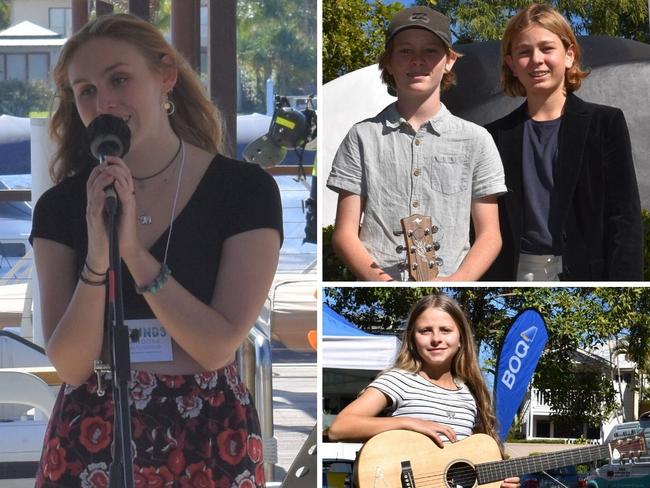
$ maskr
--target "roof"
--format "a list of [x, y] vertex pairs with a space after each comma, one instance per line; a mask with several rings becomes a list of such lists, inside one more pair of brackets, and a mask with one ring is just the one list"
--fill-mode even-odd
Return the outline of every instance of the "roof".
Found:
[[60, 46], [64, 44], [66, 40], [60, 34], [28, 21], [23, 21], [0, 32], [0, 46]]

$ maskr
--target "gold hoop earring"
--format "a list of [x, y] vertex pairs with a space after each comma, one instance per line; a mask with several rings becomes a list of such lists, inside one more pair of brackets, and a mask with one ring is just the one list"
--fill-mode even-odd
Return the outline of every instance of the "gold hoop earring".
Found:
[[166, 97], [163, 103], [163, 108], [169, 117], [170, 116], [175, 112], [175, 105], [173, 101]]

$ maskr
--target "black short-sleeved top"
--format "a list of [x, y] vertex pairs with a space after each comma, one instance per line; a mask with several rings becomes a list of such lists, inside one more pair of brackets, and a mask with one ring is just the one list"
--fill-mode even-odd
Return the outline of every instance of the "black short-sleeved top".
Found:
[[[212, 297], [220, 262], [223, 243], [227, 238], [239, 233], [260, 228], [272, 228], [278, 230], [283, 239], [281, 198], [278, 187], [272, 176], [258, 166], [217, 155], [212, 161], [187, 204], [174, 221], [167, 262], [176, 280], [202, 302], [208, 304]], [[86, 200], [86, 185], [91, 169], [88, 169], [64, 180], [44, 193], [39, 199], [33, 212], [33, 224], [30, 242], [35, 238], [49, 239], [71, 247], [76, 253], [77, 269], [81, 270], [87, 253]], [[126, 266], [122, 263], [123, 293], [126, 319], [152, 318], [153, 314], [143, 297], [135, 292], [135, 283]], [[154, 257], [162, 262], [169, 232], [168, 228], [158, 239], [149, 250]]]

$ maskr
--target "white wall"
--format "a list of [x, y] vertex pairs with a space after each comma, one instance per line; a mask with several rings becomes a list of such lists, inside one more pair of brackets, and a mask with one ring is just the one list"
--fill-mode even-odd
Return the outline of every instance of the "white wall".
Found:
[[12, 0], [11, 26], [26, 20], [49, 29], [49, 7], [71, 7], [71, 0]]

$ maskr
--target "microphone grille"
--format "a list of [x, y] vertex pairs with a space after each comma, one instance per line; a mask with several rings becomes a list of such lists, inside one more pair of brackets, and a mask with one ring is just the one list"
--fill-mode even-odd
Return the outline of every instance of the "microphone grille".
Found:
[[102, 114], [94, 119], [87, 128], [87, 136], [92, 155], [98, 160], [100, 151], [104, 153], [122, 157], [128, 152], [130, 145], [131, 132], [125, 121], [118, 117], [107, 114]]

